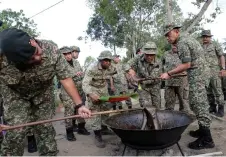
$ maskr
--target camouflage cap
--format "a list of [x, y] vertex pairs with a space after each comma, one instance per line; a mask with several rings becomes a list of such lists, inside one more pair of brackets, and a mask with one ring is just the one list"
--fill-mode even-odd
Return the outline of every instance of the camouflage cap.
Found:
[[212, 37], [214, 35], [211, 35], [211, 31], [209, 30], [204, 30], [201, 32], [201, 36], [205, 36]]
[[164, 30], [162, 31], [164, 31], [164, 35], [168, 34], [171, 30], [176, 29], [182, 28], [181, 27], [181, 26], [174, 24], [176, 23], [170, 23], [172, 24], [168, 24], [164, 26]]
[[110, 51], [106, 50], [104, 51], [102, 51], [97, 59], [99, 60], [108, 59], [112, 60], [113, 59], [112, 54]]
[[72, 49], [71, 48], [67, 46], [64, 46], [59, 49], [59, 53], [65, 54], [63, 53], [68, 53], [72, 52]]
[[124, 72], [128, 72], [131, 68], [132, 67], [128, 64], [124, 64], [122, 67], [122, 69]]
[[114, 57], [113, 58], [119, 57], [121, 56], [116, 54], [112, 56]]
[[80, 52], [80, 48], [76, 46], [71, 46], [70, 49], [71, 47], [72, 51]]
[[157, 52], [157, 47], [155, 43], [153, 42], [147, 42], [142, 48], [142, 52], [146, 54], [151, 54], [155, 55]]

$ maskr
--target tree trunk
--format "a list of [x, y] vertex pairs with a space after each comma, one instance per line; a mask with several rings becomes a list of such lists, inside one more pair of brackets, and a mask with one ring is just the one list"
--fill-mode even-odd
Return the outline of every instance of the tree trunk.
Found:
[[200, 11], [194, 18], [192, 21], [192, 23], [186, 28], [184, 30], [185, 33], [189, 33], [195, 25], [199, 22], [201, 22], [199, 21], [203, 18], [202, 17], [208, 8], [212, 1], [213, 0], [206, 0], [205, 4], [203, 6]]
[[131, 54], [133, 54], [132, 58], [134, 58], [136, 55], [136, 46], [135, 33], [133, 31], [132, 42], [132, 47], [133, 53]]
[[166, 0], [166, 10], [167, 16], [166, 23], [172, 23], [173, 21], [172, 8], [172, 0]]
[[116, 55], [116, 48], [115, 43], [113, 47], [114, 49], [114, 55]]

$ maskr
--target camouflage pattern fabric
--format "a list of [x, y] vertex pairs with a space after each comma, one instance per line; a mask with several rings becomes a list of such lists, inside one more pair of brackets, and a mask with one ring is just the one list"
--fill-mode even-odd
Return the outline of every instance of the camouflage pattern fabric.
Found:
[[[125, 74], [123, 72], [122, 68], [122, 64], [120, 63], [114, 64], [116, 63], [112, 63], [112, 67], [113, 66], [116, 68], [117, 72], [118, 73], [112, 76], [115, 89], [115, 91], [113, 92], [108, 93], [111, 95], [119, 95], [123, 93], [124, 91], [124, 93], [128, 92], [127, 79], [126, 81]], [[126, 101], [126, 105], [132, 106], [130, 105], [133, 105], [129, 102], [131, 102], [131, 99], [127, 100]], [[118, 103], [114, 103], [118, 106], [122, 106], [122, 102], [116, 102]]]
[[[165, 94], [165, 100], [166, 104], [165, 105], [166, 109], [173, 110], [174, 110], [175, 105], [176, 101], [176, 96], [178, 97], [179, 103], [179, 110], [182, 111], [187, 111], [188, 109], [187, 103], [186, 101], [188, 100], [184, 99], [183, 93], [184, 95], [185, 85], [182, 83], [184, 83], [184, 79], [187, 79], [187, 77], [183, 77], [185, 78], [175, 78], [168, 80], [165, 81], [165, 87], [166, 85]], [[163, 58], [163, 72], [166, 72], [171, 70], [177, 67], [181, 62], [179, 58], [178, 53], [174, 53], [172, 50], [166, 52]]]
[[[224, 100], [226, 100], [226, 77], [223, 77], [222, 80], [222, 88], [224, 96]], [[224, 56], [226, 59], [226, 54], [224, 52]], [[226, 60], [225, 58], [225, 62], [226, 64]], [[225, 66], [225, 68], [226, 68], [226, 67]]]
[[[87, 68], [82, 84], [83, 91], [84, 91], [86, 95], [91, 93], [96, 94], [99, 96], [108, 96], [108, 87], [107, 82], [106, 80], [113, 76], [117, 71], [116, 70], [113, 66], [111, 66], [107, 69], [103, 69], [101, 66], [100, 62], [95, 62], [97, 63], [92, 64]], [[92, 112], [98, 111], [96, 112], [108, 110], [111, 108], [108, 108], [107, 103], [98, 103], [94, 104], [90, 99], [88, 96], [87, 100], [88, 106]], [[99, 130], [101, 129], [102, 119], [103, 121], [109, 115], [104, 115], [102, 116], [95, 116], [94, 118], [90, 119], [91, 123], [92, 130]]]
[[[128, 63], [136, 72], [139, 78], [148, 78], [153, 77], [151, 78], [159, 77], [161, 73], [161, 61], [156, 58], [154, 62], [150, 64], [145, 61], [144, 56], [146, 54], [141, 54], [143, 55], [139, 55], [129, 61]], [[141, 92], [140, 96], [141, 100], [141, 106], [150, 106], [150, 100], [146, 99], [147, 95], [148, 92], [151, 97], [151, 104], [157, 108], [160, 108], [161, 103], [160, 92], [160, 85], [161, 81], [159, 79], [157, 80], [151, 80], [143, 81], [141, 85], [142, 89], [146, 91]], [[148, 104], [144, 102], [148, 101]]]
[[[14, 64], [8, 63], [5, 57], [4, 57], [2, 69], [0, 69], [0, 90], [2, 91], [4, 104], [4, 114], [7, 125], [17, 125], [25, 123], [30, 122], [30, 115], [32, 115], [32, 119], [36, 121], [44, 120], [52, 118], [54, 113], [53, 108], [51, 104], [54, 104], [53, 90], [53, 79], [56, 74], [58, 80], [62, 80], [73, 76], [73, 74], [63, 55], [58, 53], [54, 53], [55, 49], [47, 49], [43, 48], [42, 63], [30, 68], [24, 71], [20, 71], [16, 68]], [[55, 139], [55, 131], [51, 123], [46, 124], [33, 126], [33, 130], [36, 137], [39, 155], [53, 156], [57, 155], [57, 145]], [[2, 146], [2, 155], [18, 156], [22, 156], [24, 151], [24, 140], [26, 131], [25, 127], [20, 129], [7, 131], [7, 132], [3, 141]], [[42, 43], [42, 45], [48, 46]]]
[[[72, 59], [71, 65], [68, 61], [69, 66], [70, 64], [71, 71], [75, 72], [74, 73], [74, 76], [72, 78], [75, 84], [80, 95], [81, 96], [83, 97], [83, 102], [85, 103], [84, 97], [84, 93], [82, 89], [82, 82], [83, 76], [77, 76], [76, 73], [80, 71], [82, 72], [82, 69], [78, 61], [74, 59]], [[74, 115], [75, 111], [74, 113], [75, 108], [73, 106], [74, 103], [70, 96], [68, 95], [63, 86], [61, 86], [61, 91], [60, 96], [59, 96], [61, 101], [63, 104], [65, 109], [64, 114], [65, 117]], [[74, 119], [66, 119], [65, 122], [65, 127], [68, 128], [72, 127], [73, 126], [72, 121]], [[85, 123], [85, 120], [82, 118], [76, 118], [77, 122], [80, 123]]]
[[218, 76], [218, 74], [220, 70], [219, 61], [219, 56], [220, 58], [223, 54], [223, 51], [220, 45], [216, 44], [215, 44], [211, 42], [211, 43], [207, 45], [207, 44], [202, 45], [205, 53], [205, 57], [209, 66], [211, 72], [210, 83], [208, 87], [207, 93], [210, 104], [211, 105], [215, 105], [214, 99], [215, 101], [216, 99], [216, 104], [220, 105], [224, 105], [224, 98], [222, 88], [221, 80]]
[[187, 35], [180, 35], [180, 36], [177, 41], [177, 44], [179, 57], [183, 63], [191, 62], [191, 66], [187, 71], [189, 86], [189, 101], [191, 110], [194, 112], [198, 121], [199, 125], [206, 127], [210, 127], [211, 119], [209, 113], [209, 107], [207, 97], [206, 88], [209, 82], [208, 80], [210, 73], [209, 68], [205, 65], [207, 65], [204, 54], [204, 52], [199, 42], [193, 38]]

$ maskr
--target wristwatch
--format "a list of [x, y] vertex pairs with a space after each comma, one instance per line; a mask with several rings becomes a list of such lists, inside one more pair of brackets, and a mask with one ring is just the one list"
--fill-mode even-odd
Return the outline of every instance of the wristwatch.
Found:
[[77, 105], [74, 107], [77, 109], [85, 105], [86, 104], [82, 103]]
[[225, 68], [223, 67], [221, 67], [221, 70], [225, 70]]

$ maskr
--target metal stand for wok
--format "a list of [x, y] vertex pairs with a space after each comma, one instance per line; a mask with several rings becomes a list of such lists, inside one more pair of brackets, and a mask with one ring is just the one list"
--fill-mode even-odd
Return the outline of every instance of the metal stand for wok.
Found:
[[158, 150], [162, 149], [167, 148], [175, 144], [177, 144], [179, 150], [182, 156], [185, 156], [179, 144], [179, 141], [181, 137], [179, 139], [173, 142], [166, 145], [160, 146], [154, 146], [156, 147], [150, 146], [152, 147], [146, 146], [135, 146], [122, 141], [122, 142], [124, 145], [124, 147], [122, 155], [123, 156], [125, 155], [125, 151], [127, 147], [129, 147], [136, 150], [136, 156], [140, 155], [139, 154], [139, 151], [142, 150], [150, 151], [151, 150]]

